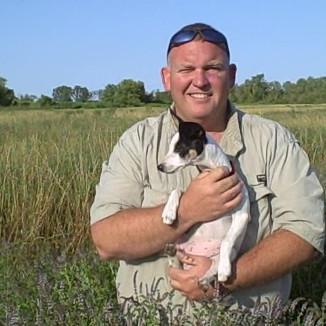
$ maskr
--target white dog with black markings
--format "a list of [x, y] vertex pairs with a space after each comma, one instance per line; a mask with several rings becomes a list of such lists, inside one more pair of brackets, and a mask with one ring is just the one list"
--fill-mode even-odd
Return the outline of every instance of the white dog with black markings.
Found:
[[[225, 282], [231, 274], [232, 270], [231, 263], [236, 257], [243, 240], [250, 217], [250, 206], [248, 192], [246, 187], [242, 187], [243, 199], [238, 208], [233, 211], [230, 215], [220, 217], [212, 221], [200, 224], [195, 226], [173, 245], [175, 249], [184, 251], [187, 254], [199, 255], [209, 257], [212, 261], [211, 267], [199, 281], [201, 285], [206, 285], [215, 279], [216, 275], [218, 276], [218, 282]], [[190, 165], [196, 165], [200, 170], [209, 169], [213, 169], [220, 166], [224, 166], [228, 168], [231, 173], [233, 170], [230, 161], [219, 145], [211, 138], [199, 124], [192, 122], [186, 122], [180, 121], [179, 130], [173, 137], [170, 144], [168, 152], [164, 160], [158, 166], [159, 170], [166, 173], [173, 173], [176, 169]], [[163, 223], [167, 224], [171, 224], [176, 220], [181, 192], [178, 188], [171, 192], [162, 214]]]

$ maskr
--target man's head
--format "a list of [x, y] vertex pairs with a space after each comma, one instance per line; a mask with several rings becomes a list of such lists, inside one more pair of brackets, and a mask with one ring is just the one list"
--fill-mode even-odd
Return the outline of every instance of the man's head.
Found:
[[177, 113], [184, 121], [192, 121], [200, 123], [207, 129], [223, 129], [225, 126], [225, 115], [227, 107], [227, 101], [230, 89], [234, 86], [236, 67], [229, 63], [229, 49], [227, 41], [224, 35], [206, 24], [197, 23], [185, 26], [172, 36], [168, 48], [168, 65], [162, 69], [162, 78], [165, 89], [170, 92], [176, 108]]

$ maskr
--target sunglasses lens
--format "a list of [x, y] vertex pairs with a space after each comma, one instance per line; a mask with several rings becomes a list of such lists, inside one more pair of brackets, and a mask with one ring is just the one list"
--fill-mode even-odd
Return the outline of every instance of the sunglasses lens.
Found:
[[193, 39], [197, 32], [193, 31], [189, 30], [191, 31], [183, 31], [174, 35], [170, 41], [170, 43], [168, 51], [169, 52], [172, 47], [183, 44], [184, 43], [190, 42]]
[[201, 32], [204, 37], [204, 39], [210, 42], [216, 43], [217, 44], [222, 43], [227, 44], [227, 42], [225, 38], [222, 34], [218, 32], [213, 30], [206, 29], [202, 31]]
[[207, 29], [191, 30], [186, 30], [179, 32], [172, 37], [170, 41], [167, 53], [169, 53], [172, 48], [183, 44], [192, 41], [197, 34], [199, 33], [204, 39], [204, 40], [217, 44], [224, 44], [224, 45], [229, 55], [228, 44], [227, 46], [227, 41], [224, 35], [219, 32], [215, 30], [209, 29], [205, 28]]

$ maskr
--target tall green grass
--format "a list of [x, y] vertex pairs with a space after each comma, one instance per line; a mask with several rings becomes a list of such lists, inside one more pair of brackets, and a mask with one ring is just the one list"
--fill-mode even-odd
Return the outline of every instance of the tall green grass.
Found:
[[68, 239], [70, 246], [76, 248], [88, 238], [89, 207], [93, 197], [102, 162], [108, 155], [123, 130], [134, 121], [127, 119], [113, 117], [111, 111], [100, 111], [90, 112], [86, 111], [38, 112], [29, 112], [1, 113], [0, 118], [0, 131], [1, 135], [0, 150], [0, 210], [1, 214], [0, 237], [8, 242], [19, 241], [26, 243], [32, 243], [39, 239], [46, 239], [56, 245]]
[[[108, 110], [54, 111], [0, 112], [0, 212], [1, 216], [0, 229], [0, 238], [8, 242], [19, 241], [26, 243], [32, 243], [39, 239], [46, 239], [56, 245], [68, 240], [70, 247], [75, 248], [88, 240], [89, 210], [94, 194], [95, 186], [98, 180], [102, 162], [107, 157], [123, 130], [149, 113], [143, 109], [121, 109], [115, 112]], [[324, 182], [325, 178], [326, 147], [326, 115], [324, 110], [317, 110], [312, 112], [307, 111], [267, 113], [263, 115], [277, 120], [291, 129], [303, 145]], [[150, 114], [156, 114], [153, 109]]]

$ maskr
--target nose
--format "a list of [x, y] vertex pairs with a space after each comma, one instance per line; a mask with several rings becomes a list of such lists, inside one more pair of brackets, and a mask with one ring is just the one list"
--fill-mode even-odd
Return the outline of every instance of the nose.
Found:
[[194, 80], [193, 78], [193, 83], [196, 87], [201, 88], [203, 88], [209, 84], [209, 82], [207, 78], [205, 70], [201, 69], [199, 69], [195, 71]]
[[157, 167], [158, 170], [162, 172], [164, 172], [164, 165], [163, 164], [159, 164]]

